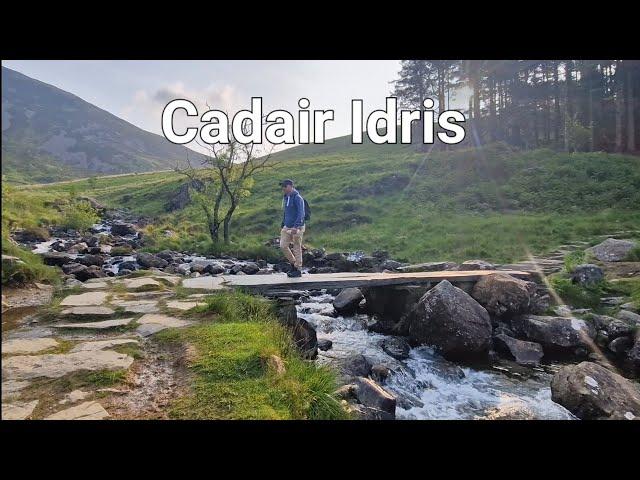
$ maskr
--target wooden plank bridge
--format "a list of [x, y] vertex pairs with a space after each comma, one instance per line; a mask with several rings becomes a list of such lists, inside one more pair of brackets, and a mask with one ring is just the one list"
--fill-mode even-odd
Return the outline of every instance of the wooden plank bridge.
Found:
[[435, 283], [445, 279], [453, 283], [464, 283], [475, 282], [484, 276], [499, 273], [508, 274], [517, 278], [527, 279], [531, 273], [515, 270], [475, 270], [473, 271], [445, 271], [402, 273], [358, 273], [352, 272], [321, 274], [304, 274], [298, 278], [291, 278], [282, 273], [278, 273], [266, 275], [238, 275], [204, 276], [183, 280], [182, 286], [191, 289], [214, 290], [229, 288], [244, 288], [261, 293], [282, 290], [316, 290], [326, 288], [372, 287], [411, 285]]

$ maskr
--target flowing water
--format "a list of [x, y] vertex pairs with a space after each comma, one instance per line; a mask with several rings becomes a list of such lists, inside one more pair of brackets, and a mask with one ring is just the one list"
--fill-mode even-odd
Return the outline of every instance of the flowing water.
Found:
[[[444, 359], [427, 347], [412, 348], [407, 360], [399, 361], [384, 352], [381, 345], [386, 336], [368, 331], [367, 326], [372, 321], [367, 315], [339, 316], [335, 317], [332, 302], [334, 297], [326, 292], [308, 298], [297, 306], [299, 317], [306, 319], [316, 328], [318, 338], [331, 340], [332, 348], [319, 354], [317, 362], [321, 364], [330, 364], [355, 354], [362, 354], [373, 364], [385, 365], [392, 372], [383, 385], [398, 398], [396, 417], [402, 419], [574, 419], [570, 412], [551, 400], [550, 383], [553, 373], [554, 365], [542, 368], [514, 370], [510, 369], [460, 367]], [[112, 256], [105, 252], [105, 263], [102, 269], [109, 275], [118, 275], [121, 262], [135, 262], [135, 256]], [[184, 255], [186, 271], [191, 263], [214, 264], [224, 265], [224, 260], [194, 255]], [[55, 238], [49, 241], [35, 244], [32, 251], [36, 253], [50, 252], [53, 243], [61, 239]], [[96, 224], [92, 230], [96, 234], [109, 234], [111, 229], [108, 223]], [[361, 256], [361, 252], [355, 252], [354, 257]], [[132, 239], [136, 235], [122, 237]], [[72, 255], [76, 258], [83, 255]]]
[[383, 386], [398, 397], [396, 417], [402, 419], [574, 419], [573, 414], [551, 400], [550, 384], [554, 365], [533, 369], [509, 370], [462, 368], [442, 358], [428, 347], [412, 348], [408, 360], [400, 361], [386, 354], [380, 345], [386, 336], [367, 331], [367, 325], [371, 320], [365, 315], [344, 316], [333, 317], [332, 295], [320, 294], [302, 302], [298, 307], [298, 315], [311, 323], [317, 330], [318, 339], [332, 340], [332, 348], [325, 352], [319, 351], [318, 363], [330, 364], [342, 358], [362, 353], [373, 364], [382, 364], [393, 371]]

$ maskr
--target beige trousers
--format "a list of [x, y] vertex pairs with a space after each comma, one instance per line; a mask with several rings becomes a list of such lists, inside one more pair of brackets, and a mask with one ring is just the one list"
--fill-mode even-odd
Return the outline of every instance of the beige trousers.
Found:
[[[299, 269], [302, 267], [302, 240], [305, 229], [305, 225], [297, 229], [298, 230], [296, 234], [291, 233], [292, 228], [284, 227], [282, 228], [280, 236], [280, 247], [289, 262]], [[289, 246], [293, 243], [293, 251]]]

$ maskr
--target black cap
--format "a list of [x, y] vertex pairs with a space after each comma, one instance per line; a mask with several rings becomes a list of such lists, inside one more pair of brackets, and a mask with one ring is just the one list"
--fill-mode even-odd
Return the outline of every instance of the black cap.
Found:
[[280, 186], [283, 187], [289, 185], [293, 186], [294, 184], [294, 182], [293, 181], [289, 179], [286, 179], [280, 182]]

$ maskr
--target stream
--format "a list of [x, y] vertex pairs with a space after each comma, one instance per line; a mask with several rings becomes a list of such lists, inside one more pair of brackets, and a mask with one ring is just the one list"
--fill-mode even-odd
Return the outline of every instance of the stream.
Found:
[[[548, 364], [533, 368], [495, 364], [478, 368], [462, 367], [446, 360], [426, 346], [411, 348], [408, 359], [398, 360], [386, 354], [381, 345], [386, 336], [368, 331], [367, 327], [373, 320], [366, 315], [335, 316], [331, 294], [322, 291], [309, 293], [297, 307], [298, 316], [310, 322], [316, 329], [318, 340], [330, 340], [333, 346], [326, 351], [319, 351], [317, 363], [332, 365], [342, 359], [358, 354], [364, 355], [372, 365], [378, 364], [388, 368], [391, 372], [382, 385], [397, 397], [396, 418], [401, 419], [547, 419], [567, 420], [575, 418], [571, 413], [551, 400], [550, 382], [557, 365]], [[101, 253], [105, 259], [102, 269], [110, 277], [118, 274], [124, 262], [135, 263], [134, 255], [110, 256], [110, 247]], [[213, 264], [228, 268], [231, 260], [185, 254], [182, 258], [184, 270], [175, 273], [188, 274], [191, 263]], [[52, 251], [52, 247], [56, 242], [70, 240], [59, 237], [31, 245], [32, 251], [40, 254]], [[95, 235], [108, 235], [112, 232], [109, 223], [95, 224], [91, 231]], [[124, 241], [135, 241], [136, 235], [119, 237]], [[244, 262], [234, 260], [238, 265]], [[75, 254], [74, 259], [83, 255]], [[271, 270], [272, 264], [265, 267]]]
[[310, 297], [297, 306], [298, 316], [308, 321], [316, 328], [318, 340], [326, 339], [332, 341], [332, 346], [327, 352], [319, 351], [317, 363], [330, 365], [338, 360], [356, 354], [362, 354], [374, 364], [381, 364], [393, 371], [383, 386], [397, 396], [396, 418], [401, 419], [541, 419], [566, 420], [575, 418], [568, 410], [551, 400], [550, 382], [556, 365], [546, 365], [542, 368], [523, 368], [512, 371], [507, 367], [497, 367], [504, 370], [462, 368], [434, 353], [432, 349], [424, 346], [411, 349], [407, 360], [399, 361], [384, 352], [380, 344], [387, 336], [367, 331], [367, 324], [371, 321], [366, 315], [342, 316], [333, 317], [332, 295], [324, 293]]

